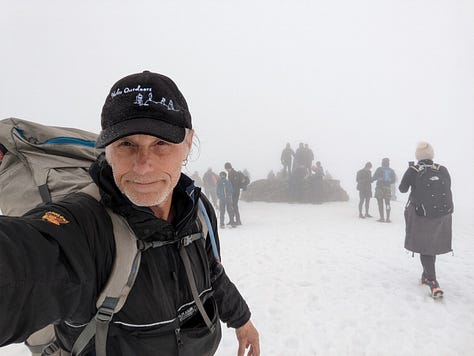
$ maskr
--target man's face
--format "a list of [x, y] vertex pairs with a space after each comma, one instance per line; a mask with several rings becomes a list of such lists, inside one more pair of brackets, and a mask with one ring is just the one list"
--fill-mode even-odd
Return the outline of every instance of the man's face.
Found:
[[118, 187], [135, 205], [152, 207], [171, 202], [172, 192], [178, 181], [180, 176], [182, 163], [188, 156], [192, 143], [193, 131], [189, 130], [183, 142], [179, 144], [170, 143], [154, 136], [144, 135], [131, 135], [116, 141], [106, 147], [106, 157], [112, 169], [115, 182]]

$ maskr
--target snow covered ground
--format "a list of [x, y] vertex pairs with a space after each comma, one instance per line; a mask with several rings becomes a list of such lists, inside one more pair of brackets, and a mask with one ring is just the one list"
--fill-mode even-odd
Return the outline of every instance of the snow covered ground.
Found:
[[[454, 255], [448, 254], [437, 257], [437, 273], [446, 298], [437, 301], [430, 298], [428, 288], [420, 285], [421, 268], [418, 256], [413, 257], [403, 249], [404, 229], [403, 213], [404, 201], [393, 202], [392, 224], [378, 223], [375, 218], [362, 220], [357, 218], [357, 201], [311, 205], [263, 203], [240, 203], [244, 226], [220, 231], [223, 259], [227, 272], [246, 298], [252, 310], [254, 323], [260, 331], [262, 355], [278, 356], [297, 355], [428, 355], [474, 355], [474, 223], [468, 210], [457, 204], [454, 219]], [[237, 343], [233, 330], [223, 327], [223, 339], [216, 355], [229, 356], [237, 355]], [[0, 350], [0, 356], [29, 355], [23, 345], [11, 345]], [[372, 199], [371, 213], [376, 217], [376, 202]]]

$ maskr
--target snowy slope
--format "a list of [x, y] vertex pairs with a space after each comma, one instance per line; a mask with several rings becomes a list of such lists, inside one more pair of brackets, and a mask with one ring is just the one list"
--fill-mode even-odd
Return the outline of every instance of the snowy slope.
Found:
[[[413, 257], [403, 249], [404, 226], [403, 215], [404, 202], [393, 202], [393, 224], [378, 223], [373, 219], [358, 220], [356, 201], [349, 202], [313, 205], [258, 203], [240, 203], [244, 226], [234, 229], [225, 229], [220, 232], [224, 265], [228, 273], [246, 298], [252, 310], [254, 323], [260, 331], [262, 355], [278, 356], [291, 355], [474, 355], [474, 284], [474, 224], [469, 214], [458, 203], [454, 221], [454, 256], [450, 254], [439, 256], [437, 262], [438, 279], [445, 292], [445, 298], [438, 302], [429, 297], [428, 288], [419, 284], [421, 269], [418, 256]], [[237, 343], [233, 330], [223, 327], [223, 338], [217, 355], [237, 355]], [[0, 349], [0, 356], [29, 355], [21, 344]], [[371, 213], [375, 216], [376, 204], [372, 199]]]

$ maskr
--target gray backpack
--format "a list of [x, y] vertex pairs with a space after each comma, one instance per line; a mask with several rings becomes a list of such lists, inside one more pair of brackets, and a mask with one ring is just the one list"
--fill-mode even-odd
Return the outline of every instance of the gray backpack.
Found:
[[[88, 169], [102, 151], [95, 148], [96, 134], [78, 129], [48, 126], [24, 120], [9, 118], [0, 121], [0, 143], [7, 150], [0, 165], [0, 209], [4, 215], [20, 216], [36, 206], [53, 201], [58, 201], [70, 193], [80, 191], [89, 195], [100, 201], [100, 194], [97, 186], [92, 182]], [[72, 355], [79, 355], [95, 336], [96, 356], [105, 356], [107, 333], [111, 319], [123, 306], [136, 278], [140, 264], [141, 252], [148, 248], [160, 247], [159, 244], [147, 246], [140, 245], [124, 218], [107, 209], [112, 219], [116, 249], [113, 267], [106, 286], [99, 296], [96, 304], [98, 311], [94, 318], [90, 321], [73, 346]], [[209, 232], [215, 258], [219, 258], [211, 224], [203, 203], [199, 200], [198, 216], [202, 227], [202, 233], [189, 236], [185, 243], [181, 243], [179, 252], [183, 262], [195, 303], [208, 327], [212, 332], [215, 327], [210, 320], [199, 297], [192, 272], [192, 267], [184, 247], [201, 237], [206, 238]], [[59, 348], [55, 341], [54, 326], [50, 325], [30, 336], [25, 343], [31, 351], [33, 356], [67, 356], [71, 354]]]

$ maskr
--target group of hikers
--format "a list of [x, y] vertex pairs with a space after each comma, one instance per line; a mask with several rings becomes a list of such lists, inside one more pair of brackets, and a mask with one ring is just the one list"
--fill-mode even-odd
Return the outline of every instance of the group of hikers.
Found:
[[[420, 142], [416, 148], [415, 155], [417, 163], [411, 160], [398, 188], [400, 192], [405, 193], [410, 189], [410, 194], [404, 213], [406, 226], [405, 243], [405, 248], [414, 253], [419, 253], [423, 270], [421, 278], [421, 283], [430, 287], [431, 293], [434, 298], [442, 297], [443, 293], [437, 280], [435, 267], [436, 255], [452, 252], [452, 215], [454, 208], [451, 189], [451, 180], [448, 170], [444, 166], [434, 163], [434, 149], [428, 142]], [[379, 213], [378, 222], [390, 223], [392, 188], [396, 180], [395, 172], [390, 166], [389, 158], [383, 158], [381, 164], [372, 176], [371, 170], [372, 166], [371, 162], [367, 162], [364, 167], [357, 172], [356, 179], [359, 196], [358, 212], [361, 219], [372, 217], [369, 212], [370, 200], [372, 196], [372, 183], [376, 182], [374, 195], [377, 201]]]
[[[210, 200], [215, 208], [219, 210], [219, 226], [224, 229], [227, 224], [233, 228], [242, 224], [239, 208], [239, 202], [241, 190], [245, 190], [250, 181], [249, 173], [246, 170], [242, 171], [235, 170], [230, 162], [225, 162], [224, 167], [225, 171], [221, 171], [218, 176], [210, 166], [201, 178], [196, 170], [191, 176], [196, 186], [203, 187], [206, 195]], [[225, 224], [225, 217], [226, 211], [229, 219]]]
[[[428, 142], [420, 142], [416, 149], [415, 156], [418, 162], [410, 161], [409, 166], [402, 179], [398, 188], [400, 192], [404, 193], [411, 189], [408, 201], [405, 210], [406, 234], [405, 239], [405, 248], [414, 253], [419, 253], [423, 271], [421, 279], [421, 283], [430, 287], [431, 293], [434, 298], [442, 297], [443, 293], [436, 278], [435, 263], [437, 255], [452, 251], [452, 225], [451, 216], [453, 212], [453, 205], [451, 189], [451, 179], [446, 167], [433, 163], [434, 153], [433, 147]], [[356, 174], [357, 189], [359, 192], [358, 215], [360, 219], [371, 218], [370, 210], [370, 199], [374, 196], [377, 202], [378, 212], [379, 217], [376, 222], [391, 223], [391, 200], [395, 199], [397, 176], [394, 170], [390, 166], [390, 159], [386, 157], [381, 160], [381, 164], [372, 175], [372, 163], [368, 162]], [[324, 172], [319, 161], [313, 167], [314, 154], [307, 144], [300, 143], [295, 153], [288, 142], [281, 155], [282, 175], [288, 178], [290, 197], [299, 197], [298, 193], [304, 179], [315, 179], [314, 187], [317, 196], [322, 193], [317, 191], [324, 176]], [[375, 183], [375, 191], [372, 196], [372, 183]]]
[[283, 166], [283, 178], [289, 178], [292, 176], [298, 176], [305, 177], [312, 174], [322, 177], [324, 176], [324, 171], [319, 160], [313, 166], [314, 154], [308, 144], [300, 143], [296, 151], [292, 150], [290, 143], [287, 143], [281, 154], [281, 158], [280, 159]]
[[[383, 158], [380, 167], [378, 167], [373, 175], [371, 172], [372, 166], [371, 162], [367, 162], [363, 168], [357, 172], [356, 176], [357, 188], [359, 192], [359, 218], [369, 218], [373, 217], [369, 214], [370, 198], [372, 198], [372, 183], [376, 181], [375, 191], [374, 195], [377, 201], [379, 213], [379, 217], [378, 222], [391, 222], [390, 217], [391, 208], [390, 203], [392, 196], [392, 187], [395, 183], [396, 179], [396, 175], [394, 171], [390, 166], [389, 158]], [[365, 214], [363, 214], [363, 207], [365, 204]]]
[[[304, 199], [305, 192], [303, 188], [303, 183], [305, 180], [309, 180], [313, 181], [312, 185], [314, 189], [312, 189], [312, 195], [314, 195], [315, 201], [320, 202], [322, 201], [322, 181], [326, 174], [320, 161], [316, 161], [314, 165], [313, 163], [315, 156], [308, 144], [300, 143], [296, 151], [292, 150], [290, 143], [287, 143], [281, 154], [280, 160], [283, 167], [282, 171], [279, 174], [278, 178], [284, 179], [288, 181], [289, 200], [294, 202], [303, 201]], [[271, 171], [267, 178], [272, 179], [276, 177]]]
[[[171, 79], [161, 74], [146, 71], [125, 76], [113, 85], [103, 104], [100, 135], [75, 130], [32, 125], [29, 133], [27, 123], [12, 119], [0, 121], [0, 182], [2, 189], [2, 212], [18, 212], [0, 218], [0, 271], [2, 291], [0, 306], [0, 346], [26, 341], [34, 356], [59, 355], [103, 356], [164, 355], [214, 355], [221, 339], [220, 321], [235, 329], [238, 345], [238, 356], [260, 356], [259, 334], [252, 322], [250, 308], [236, 286], [227, 275], [221, 262], [218, 227], [225, 228], [225, 211], [232, 227], [242, 224], [238, 204], [241, 190], [246, 188], [250, 178], [226, 162], [218, 175], [209, 168], [201, 181], [206, 195], [202, 194], [197, 177], [193, 180], [180, 171], [190, 152], [194, 134], [191, 117], [185, 98]], [[450, 177], [446, 168], [433, 162], [434, 152], [430, 143], [422, 142], [417, 147], [415, 155], [418, 162], [410, 164], [399, 186], [401, 192], [411, 191], [405, 211], [406, 231], [405, 248], [419, 254], [423, 270], [420, 282], [429, 286], [434, 299], [442, 296], [435, 269], [436, 255], [451, 251], [451, 216], [453, 212]], [[391, 185], [395, 183], [395, 174], [385, 157], [372, 176], [370, 161], [357, 174], [357, 187], [360, 193], [359, 218], [368, 218], [372, 182], [376, 182], [375, 191], [381, 222], [390, 222]], [[323, 180], [324, 172], [319, 161], [313, 167], [314, 153], [301, 142], [295, 153], [288, 142], [280, 157], [289, 182], [308, 176]], [[61, 179], [66, 163], [74, 169], [68, 179]], [[41, 203], [26, 197], [28, 187]], [[69, 185], [71, 191], [60, 195], [56, 190]], [[72, 181], [76, 178], [84, 183], [81, 188], [74, 187]], [[45, 179], [44, 168], [48, 165], [51, 170]], [[213, 205], [219, 208], [219, 223]]]

